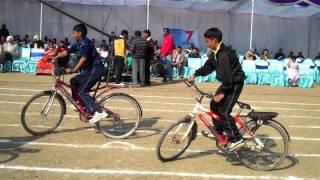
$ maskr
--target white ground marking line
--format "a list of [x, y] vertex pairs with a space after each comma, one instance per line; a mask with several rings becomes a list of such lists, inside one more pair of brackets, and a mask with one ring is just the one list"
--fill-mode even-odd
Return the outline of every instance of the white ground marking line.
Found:
[[[291, 102], [287, 102], [269, 101], [262, 101], [244, 100], [239, 100], [242, 101], [250, 103], [255, 103], [272, 104], [279, 104], [292, 105], [296, 105], [313, 106], [320, 106], [320, 104], [312, 103]], [[153, 98], [158, 99], [156, 98], [163, 99], [183, 99], [194, 100], [195, 98], [176, 97], [174, 96], [155, 96], [137, 95], [131, 95], [134, 97], [149, 98]], [[0, 94], [0, 96], [21, 96], [30, 97], [35, 95], [27, 94], [17, 94], [11, 93], [9, 94]], [[174, 105], [177, 104], [186, 104], [184, 103], [169, 103]], [[38, 90], [33, 90], [33, 91], [37, 91], [42, 92]], [[205, 99], [206, 101], [210, 101], [211, 100]], [[5, 88], [0, 88], [1, 89], [7, 89]], [[187, 104], [190, 105], [195, 105], [193, 104]], [[151, 102], [149, 103], [153, 103], [155, 102]]]
[[[263, 103], [272, 104], [276, 104], [299, 105], [319, 106], [320, 106], [320, 104], [313, 103], [309, 103], [293, 102], [288, 102], [270, 101], [262, 101], [244, 100], [239, 100], [241, 101], [248, 102]], [[158, 96], [142, 95], [130, 94], [134, 97], [154, 98], [165, 99], [186, 99], [193, 100], [196, 98], [191, 98], [175, 96]], [[19, 91], [27, 91], [36, 92], [40, 92], [43, 90], [29, 89], [11, 88], [0, 88], [0, 90], [4, 90]], [[0, 94], [1, 95], [7, 95], [5, 94]], [[34, 95], [29, 95], [32, 96]], [[209, 99], [204, 99], [207, 100]], [[14, 95], [16, 95], [15, 93]], [[28, 94], [27, 96], [29, 96]]]
[[[148, 101], [139, 101], [141, 100], [137, 101], [141, 104], [143, 103], [148, 104], [154, 104], [171, 105], [189, 106], [195, 106], [195, 103], [182, 103], [166, 102]], [[253, 109], [260, 109], [258, 110], [267, 109], [278, 110], [295, 111], [311, 111], [320, 112], [320, 110], [301, 109], [291, 108], [287, 108], [269, 107], [264, 107], [252, 106]], [[11, 96], [15, 96], [13, 97], [20, 96], [33, 96], [31, 95], [24, 95], [6, 94], [0, 94], [0, 96], [2, 95]], [[297, 105], [294, 103], [287, 103], [275, 102], [271, 102], [271, 104], [292, 104]], [[19, 104], [15, 102], [5, 101], [0, 101], [0, 103], [5, 104], [5, 102], [8, 102], [10, 104]], [[311, 105], [320, 105], [320, 104], [308, 104]], [[254, 102], [258, 102], [260, 101], [256, 101]], [[249, 102], [248, 100], [247, 102]]]
[[[306, 109], [288, 108], [282, 108], [264, 107], [253, 107], [253, 109], [262, 109], [262, 110], [266, 109], [277, 110], [294, 111], [314, 112], [320, 112], [320, 109]], [[191, 111], [177, 110], [159, 109], [153, 109], [143, 108], [144, 111], [164, 112], [176, 112], [187, 113]], [[0, 104], [12, 104], [23, 105], [27, 102], [11, 101], [0, 101]], [[155, 102], [150, 102], [150, 103], [154, 104], [158, 104]], [[69, 108], [69, 106], [71, 107], [73, 105], [68, 105]], [[118, 108], [121, 109], [127, 109], [125, 108]]]
[[293, 128], [309, 129], [319, 129], [320, 127], [320, 126], [302, 126], [292, 125], [288, 127]]
[[287, 176], [247, 176], [243, 175], [225, 174], [217, 174], [197, 173], [181, 172], [159, 171], [147, 171], [141, 170], [123, 169], [119, 170], [115, 169], [83, 169], [77, 168], [43, 167], [26, 166], [16, 165], [11, 165], [1, 164], [0, 169], [10, 170], [25, 171], [33, 171], [48, 172], [62, 174], [97, 174], [114, 175], [118, 175], [141, 176], [168, 176], [179, 177], [202, 178], [225, 179], [282, 179], [289, 180], [312, 179], [316, 178], [305, 177]]
[[[314, 138], [298, 137], [290, 137], [291, 140], [308, 141], [320, 141], [320, 138]], [[156, 132], [152, 130], [138, 130], [140, 129], [136, 130], [137, 133], [153, 134]], [[21, 127], [21, 125], [17, 124], [0, 124], [0, 127]], [[62, 129], [66, 130], [70, 129], [74, 129], [77, 127], [58, 127], [58, 129]], [[32, 126], [30, 127], [41, 128], [51, 128], [48, 126]], [[282, 137], [278, 137], [270, 136], [270, 138], [280, 140], [282, 139]], [[85, 129], [88, 131], [94, 131], [96, 130], [92, 127], [93, 128]], [[203, 136], [202, 133], [197, 133], [197, 136]]]
[[[320, 119], [320, 116], [304, 116], [288, 115], [279, 115], [278, 117], [290, 118], [303, 119]], [[19, 115], [22, 113], [17, 113], [2, 111], [0, 111], [0, 114], [8, 114]], [[178, 118], [176, 119], [172, 119], [173, 120], [166, 119], [162, 119], [159, 121], [168, 122], [173, 122], [177, 121], [177, 119], [180, 119]], [[69, 114], [65, 115], [67, 117], [79, 117], [79, 115], [67, 115]], [[232, 115], [234, 115], [237, 113], [232, 113]], [[71, 105], [68, 105], [68, 107], [71, 107]], [[67, 112], [70, 111], [68, 108]], [[245, 115], [244, 113], [243, 115]], [[143, 109], [144, 111], [144, 108]]]
[[[131, 143], [119, 141], [115, 141], [107, 143], [102, 145], [94, 144], [82, 144], [62, 143], [42, 142], [38, 142], [16, 141], [18, 142], [13, 141], [9, 141], [5, 139], [0, 139], [0, 144], [14, 144], [24, 146], [46, 146], [59, 147], [72, 148], [83, 149], [87, 148], [104, 149], [117, 149], [126, 150], [131, 151], [129, 150], [142, 151], [155, 151], [156, 149], [157, 148], [149, 147], [144, 147], [136, 145]], [[295, 153], [293, 154], [288, 154], [288, 156], [299, 157], [320, 157], [320, 154], [314, 154], [316, 153], [309, 154]], [[187, 149], [186, 152], [191, 153], [200, 153], [205, 151], [206, 150]], [[4, 148], [0, 148], [0, 151], [11, 150], [16, 148], [7, 148], [9, 149]], [[212, 153], [212, 155], [216, 155], [219, 153], [223, 153], [219, 150], [216, 150], [218, 151]], [[172, 151], [175, 149], [164, 149], [162, 150], [168, 151]], [[20, 147], [15, 147], [18, 148]]]

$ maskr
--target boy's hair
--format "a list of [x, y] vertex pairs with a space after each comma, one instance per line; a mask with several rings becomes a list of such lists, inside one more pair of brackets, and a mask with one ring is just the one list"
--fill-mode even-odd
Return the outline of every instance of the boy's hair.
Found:
[[73, 27], [73, 31], [80, 32], [81, 32], [81, 36], [84, 37], [86, 37], [87, 33], [87, 29], [85, 25], [83, 24], [79, 24]]
[[147, 34], [148, 34], [149, 38], [151, 35], [151, 34], [150, 30], [144, 30], [143, 32]]
[[163, 31], [168, 33], [169, 35], [170, 33], [170, 29], [168, 28], [164, 28]]
[[121, 35], [128, 35], [128, 31], [126, 30], [122, 30], [121, 33]]
[[222, 40], [223, 35], [221, 30], [217, 28], [212, 28], [208, 29], [204, 34], [204, 37], [210, 39], [214, 39], [214, 38], [218, 40], [218, 42], [221, 42]]
[[176, 48], [181, 49], [182, 49], [182, 46], [178, 46], [180, 45], [176, 46]]
[[134, 32], [135, 36], [141, 37], [142, 34], [141, 31], [136, 31]]

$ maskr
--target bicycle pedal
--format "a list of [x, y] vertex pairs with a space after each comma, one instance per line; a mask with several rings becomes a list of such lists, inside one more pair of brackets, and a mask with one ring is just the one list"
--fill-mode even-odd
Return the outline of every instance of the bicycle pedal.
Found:
[[206, 131], [201, 131], [201, 134], [205, 137], [212, 139], [216, 139], [214, 135], [213, 134]]

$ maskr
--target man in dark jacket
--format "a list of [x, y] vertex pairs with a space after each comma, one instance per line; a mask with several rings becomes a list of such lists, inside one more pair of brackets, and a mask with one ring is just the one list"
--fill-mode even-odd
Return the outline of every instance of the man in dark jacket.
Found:
[[150, 78], [150, 69], [151, 61], [153, 60], [155, 51], [155, 47], [153, 39], [152, 39], [150, 30], [144, 30], [143, 33], [143, 35], [147, 42], [148, 46], [146, 51], [145, 74], [145, 85], [151, 85]]
[[[146, 55], [146, 51], [148, 46], [147, 42], [142, 36], [142, 35], [141, 31], [135, 31], [135, 37], [133, 41], [132, 42], [132, 55], [133, 59], [132, 63], [132, 67], [133, 73], [132, 71], [133, 79], [133, 86], [137, 87], [144, 86], [145, 84], [145, 67]], [[138, 83], [138, 74], [139, 72], [140, 82], [140, 86]]]
[[217, 79], [223, 83], [218, 89], [215, 94], [210, 104], [211, 110], [219, 115], [221, 119], [221, 121], [213, 120], [216, 132], [220, 134], [226, 133], [229, 137], [230, 142], [228, 146], [226, 147], [229, 151], [233, 151], [241, 147], [245, 144], [243, 139], [231, 115], [232, 109], [236, 103], [241, 93], [243, 86], [245, 75], [240, 64], [236, 54], [229, 48], [224, 45], [222, 41], [222, 32], [217, 28], [211, 28], [205, 32], [204, 37], [208, 46], [212, 51], [212, 58], [208, 59], [204, 66], [197, 70], [194, 75], [187, 79], [189, 82], [193, 82], [197, 76], [204, 76], [208, 75], [214, 71], [216, 71]]

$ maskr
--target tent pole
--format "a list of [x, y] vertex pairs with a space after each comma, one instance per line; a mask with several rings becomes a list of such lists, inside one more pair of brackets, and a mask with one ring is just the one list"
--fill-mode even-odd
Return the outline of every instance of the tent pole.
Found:
[[252, 0], [252, 4], [251, 15], [251, 22], [250, 37], [250, 49], [252, 49], [253, 35], [253, 24], [254, 12], [255, 0]]
[[40, 39], [42, 39], [42, 30], [43, 24], [42, 26], [43, 22], [43, 3], [41, 3], [40, 17], [40, 29], [39, 36], [40, 34]]
[[149, 29], [149, 25], [150, 15], [150, 0], [146, 0], [147, 2], [147, 21], [146, 24], [147, 22], [146, 26], [148, 30]]

